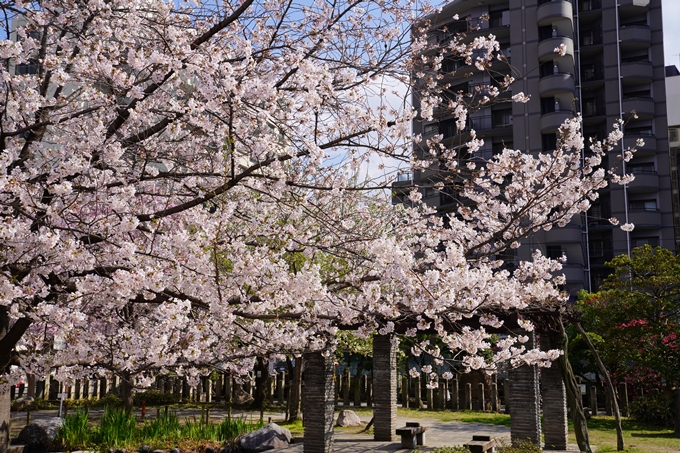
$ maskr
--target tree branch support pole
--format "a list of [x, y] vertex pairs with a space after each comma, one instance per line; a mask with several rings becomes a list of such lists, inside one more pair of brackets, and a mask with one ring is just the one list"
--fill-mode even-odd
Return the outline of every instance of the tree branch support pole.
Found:
[[619, 408], [615, 391], [608, 372], [605, 367], [598, 353], [593, 344], [588, 337], [586, 332], [580, 323], [576, 323], [576, 328], [586, 342], [594, 357], [601, 374], [603, 375], [605, 380], [607, 391], [609, 395], [613, 410], [616, 422], [617, 440], [617, 450], [621, 451], [625, 448]]
[[555, 361], [559, 367], [565, 387], [567, 399], [573, 421], [576, 440], [580, 452], [593, 453], [590, 445], [586, 418], [583, 407], [581, 392], [568, 359], [568, 339], [561, 318], [555, 316], [552, 327], [548, 332], [550, 339], [551, 347], [562, 350], [563, 354]]

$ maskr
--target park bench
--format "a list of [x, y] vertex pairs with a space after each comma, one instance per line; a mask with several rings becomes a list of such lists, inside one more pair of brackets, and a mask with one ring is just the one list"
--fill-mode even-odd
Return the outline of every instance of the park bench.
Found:
[[417, 445], [424, 445], [424, 435], [429, 427], [425, 426], [420, 426], [420, 424], [416, 422], [407, 422], [405, 427], [399, 428], [396, 430], [396, 434], [401, 436], [401, 448], [413, 449], [417, 448]]
[[473, 435], [472, 440], [464, 445], [469, 449], [471, 453], [481, 453], [494, 452], [496, 447], [497, 443], [496, 439], [486, 435]]

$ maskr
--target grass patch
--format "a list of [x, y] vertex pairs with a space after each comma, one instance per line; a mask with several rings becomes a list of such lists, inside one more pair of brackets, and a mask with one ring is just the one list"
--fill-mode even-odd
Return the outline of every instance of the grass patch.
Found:
[[56, 447], [65, 451], [84, 450], [106, 451], [110, 448], [122, 448], [133, 451], [144, 445], [148, 446], [152, 449], [168, 449], [176, 446], [183, 450], [194, 450], [203, 445], [220, 445], [232, 442], [239, 435], [249, 432], [262, 426], [259, 422], [248, 422], [245, 417], [238, 419], [228, 418], [219, 423], [213, 423], [203, 418], [186, 419], [182, 424], [174, 412], [163, 411], [160, 417], [143, 423], [138, 423], [133, 414], [118, 408], [106, 408], [105, 412], [98, 424], [91, 423], [87, 411], [77, 411], [64, 417], [63, 427], [57, 431]]
[[[673, 430], [638, 422], [632, 419], [622, 418], [622, 426], [624, 435], [625, 453], [667, 453], [680, 451], [680, 437], [674, 435]], [[616, 428], [614, 416], [597, 416], [588, 420], [589, 437], [591, 445], [597, 446], [598, 453], [616, 452]], [[569, 443], [576, 443], [573, 431], [573, 427], [570, 420], [569, 433]]]
[[[398, 407], [397, 412], [400, 417], [413, 418], [429, 418], [438, 420], [442, 422], [457, 421], [468, 423], [485, 423], [489, 424], [510, 426], [510, 416], [507, 414], [488, 412], [460, 411], [434, 411]], [[358, 415], [373, 416], [373, 408], [365, 407], [353, 407], [351, 406], [347, 408], [336, 407], [335, 412], [336, 414], [345, 409], [354, 411]]]
[[297, 420], [293, 422], [282, 422], [277, 424], [282, 427], [290, 430], [291, 434], [295, 437], [301, 437], [304, 433], [303, 423], [302, 420]]
[[467, 423], [485, 423], [489, 424], [510, 426], [510, 416], [506, 414], [491, 412], [457, 411], [433, 411], [404, 408], [397, 408], [398, 415], [402, 417], [415, 418], [429, 418], [436, 419], [442, 422], [457, 421]]

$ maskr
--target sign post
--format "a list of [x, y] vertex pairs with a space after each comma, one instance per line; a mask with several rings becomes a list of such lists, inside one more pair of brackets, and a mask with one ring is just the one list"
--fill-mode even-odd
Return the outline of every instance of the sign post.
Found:
[[65, 400], [68, 396], [68, 393], [59, 393], [58, 392], [57, 397], [60, 401], [59, 410], [59, 416], [61, 419], [62, 415], [63, 406], [64, 398]]

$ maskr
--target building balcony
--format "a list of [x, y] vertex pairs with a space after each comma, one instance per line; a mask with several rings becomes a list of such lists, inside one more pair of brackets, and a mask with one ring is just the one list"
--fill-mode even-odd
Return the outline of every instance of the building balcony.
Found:
[[636, 178], [628, 185], [628, 190], [630, 193], [634, 193], [657, 192], [659, 189], [659, 176], [657, 172], [649, 171], [651, 172], [638, 172], [634, 173]]
[[474, 129], [477, 134], [487, 137], [502, 135], [506, 135], [510, 133], [513, 125], [513, 118], [511, 112], [498, 112], [491, 115], [470, 117], [469, 120], [471, 129]]
[[635, 111], [639, 119], [650, 119], [654, 117], [655, 108], [653, 99], [649, 97], [632, 97], [630, 98], [624, 98], [622, 102], [622, 114], [627, 115], [634, 111]]
[[[628, 215], [628, 222], [634, 224], [636, 230], [652, 228], [661, 228], [662, 222], [661, 211], [657, 209], [651, 210], [629, 210]], [[623, 222], [623, 218], [619, 218]]]
[[564, 43], [567, 50], [566, 54], [573, 58], [574, 52], [574, 45], [573, 41], [570, 37], [562, 36], [558, 36], [549, 38], [539, 42], [537, 49], [538, 57], [540, 62], [552, 60], [557, 56], [554, 50]]
[[572, 114], [569, 110], [562, 111], [551, 112], [541, 115], [540, 122], [541, 132], [543, 133], [556, 131], [567, 119], [571, 118]]
[[[656, 140], [656, 136], [649, 134], [633, 134], [631, 135], [625, 135], [623, 141], [624, 149], [636, 148], [635, 156], [639, 156], [652, 155], [656, 154], [657, 149]], [[644, 142], [644, 147], [637, 147], [637, 143], [638, 139], [642, 139]]]
[[572, 20], [573, 16], [573, 8], [571, 2], [567, 0], [553, 0], [543, 4], [537, 8], [537, 17], [538, 25], [541, 26], [549, 25], [557, 18], [562, 18]]
[[650, 0], [619, 0], [619, 9], [623, 10], [636, 9], [645, 9], [649, 8]]
[[634, 85], [652, 82], [653, 76], [653, 67], [651, 62], [638, 61], [638, 62], [621, 63], [621, 75], [624, 85], [629, 84]]
[[573, 225], [569, 225], [558, 229], [557, 227], [545, 232], [545, 243], [549, 244], [581, 243], [583, 240], [583, 234], [580, 226]]
[[651, 43], [651, 30], [649, 26], [645, 25], [630, 25], [621, 27], [619, 33], [619, 38], [621, 42], [621, 50], [631, 50], [648, 48]]
[[561, 271], [556, 272], [556, 274], [564, 274], [566, 278], [568, 284], [581, 284], [585, 282], [585, 275], [584, 270], [582, 265], [576, 264], [563, 264], [563, 267]]
[[575, 88], [575, 80], [573, 75], [568, 73], [558, 73], [556, 74], [546, 76], [540, 79], [538, 84], [540, 96], [546, 97], [559, 92], [569, 92], [573, 93]]

